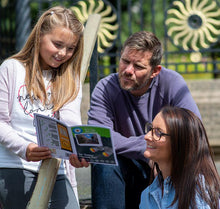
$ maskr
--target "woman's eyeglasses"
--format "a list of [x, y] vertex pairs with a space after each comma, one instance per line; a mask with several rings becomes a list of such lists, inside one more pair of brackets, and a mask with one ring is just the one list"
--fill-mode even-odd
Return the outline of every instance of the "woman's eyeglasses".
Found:
[[162, 136], [170, 136], [169, 134], [161, 132], [159, 128], [153, 128], [153, 127], [151, 123], [146, 123], [145, 128], [145, 133], [149, 133], [147, 132], [151, 131], [151, 133], [153, 137], [153, 138], [155, 141], [159, 141], [160, 140]]

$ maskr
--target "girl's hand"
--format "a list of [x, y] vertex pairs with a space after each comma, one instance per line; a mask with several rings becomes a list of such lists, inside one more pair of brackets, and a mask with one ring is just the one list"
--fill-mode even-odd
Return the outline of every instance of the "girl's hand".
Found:
[[40, 147], [36, 144], [34, 143], [30, 143], [28, 146], [26, 151], [26, 155], [27, 161], [34, 161], [34, 162], [46, 159], [51, 158], [51, 150], [50, 152], [49, 148], [45, 147]]

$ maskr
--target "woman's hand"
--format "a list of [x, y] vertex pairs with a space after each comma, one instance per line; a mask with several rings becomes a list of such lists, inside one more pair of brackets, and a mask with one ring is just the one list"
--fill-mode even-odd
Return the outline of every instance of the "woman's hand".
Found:
[[88, 167], [90, 164], [84, 159], [83, 159], [80, 161], [77, 156], [78, 155], [73, 154], [71, 156], [70, 154], [69, 160], [70, 164], [75, 167], [77, 168]]
[[28, 146], [26, 151], [26, 155], [27, 161], [36, 161], [34, 162], [50, 158], [52, 157], [51, 154], [51, 150], [50, 152], [49, 148], [45, 147], [40, 147], [36, 144], [34, 143], [30, 143]]

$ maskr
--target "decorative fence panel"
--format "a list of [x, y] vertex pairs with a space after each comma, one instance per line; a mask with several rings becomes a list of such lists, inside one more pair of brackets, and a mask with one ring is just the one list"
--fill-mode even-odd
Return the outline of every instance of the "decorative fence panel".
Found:
[[62, 5], [72, 8], [76, 13], [82, 22], [85, 24], [89, 14], [96, 13], [101, 14], [102, 19], [97, 42], [97, 48], [98, 52], [93, 58], [93, 63], [98, 59], [98, 64], [90, 64], [90, 74], [93, 67], [98, 67], [96, 75], [93, 79], [97, 80], [117, 70], [121, 46], [127, 37], [132, 33], [141, 30], [146, 30], [151, 31], [157, 35], [164, 45], [164, 54], [163, 65], [182, 74], [191, 78], [193, 73], [194, 78], [208, 77], [211, 78], [217, 78], [220, 73], [220, 11], [219, 0], [187, 0], [183, 1], [175, 0], [114, 0], [110, 1], [104, 0], [83, 0], [79, 1], [75, 0], [16, 0], [1, 0], [0, 11], [0, 62], [20, 49], [23, 45], [33, 25], [43, 10], [56, 5]]

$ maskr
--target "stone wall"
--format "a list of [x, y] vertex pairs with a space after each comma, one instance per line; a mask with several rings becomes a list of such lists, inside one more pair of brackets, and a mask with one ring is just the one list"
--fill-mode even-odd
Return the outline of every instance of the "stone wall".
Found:
[[206, 129], [209, 140], [215, 154], [215, 158], [219, 160], [220, 160], [220, 79], [215, 79], [217, 80], [190, 80], [186, 81], [191, 93], [199, 108], [202, 118], [203, 123]]

